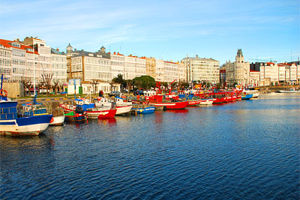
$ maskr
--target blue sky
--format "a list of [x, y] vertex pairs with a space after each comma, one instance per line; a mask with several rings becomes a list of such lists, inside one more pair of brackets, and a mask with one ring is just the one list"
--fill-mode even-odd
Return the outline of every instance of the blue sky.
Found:
[[158, 59], [177, 61], [186, 56], [193, 56], [197, 54], [201, 57], [213, 58], [219, 60], [221, 64], [228, 60], [234, 60], [237, 49], [242, 48], [246, 61], [266, 61], [271, 59], [280, 62], [296, 60], [300, 57], [300, 0], [185, 0], [134, 0], [128, 1], [117, 0], [111, 1], [93, 0], [75, 1], [55, 0], [34, 0], [28, 1], [12, 0], [0, 0], [0, 38], [12, 40], [18, 38], [22, 39], [27, 36], [35, 36], [45, 40], [52, 47], [64, 50], [69, 42], [75, 48], [90, 51], [96, 51], [103, 45], [111, 52], [118, 51], [126, 55], [131, 54], [142, 56], [154, 57]]

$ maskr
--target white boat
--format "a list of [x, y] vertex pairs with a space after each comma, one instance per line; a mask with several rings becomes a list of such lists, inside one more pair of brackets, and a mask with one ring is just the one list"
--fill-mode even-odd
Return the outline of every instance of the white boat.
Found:
[[[117, 98], [116, 96], [115, 100], [116, 106], [116, 115], [122, 115], [130, 112], [132, 108], [132, 102], [124, 102], [122, 98]], [[105, 98], [98, 98], [96, 103], [95, 104], [96, 107], [106, 106], [110, 106], [112, 102], [112, 101]]]
[[280, 90], [277, 92], [282, 93], [299, 93], [300, 91], [296, 91], [295, 88], [293, 88], [289, 90]]
[[55, 126], [59, 126], [64, 124], [65, 119], [65, 115], [61, 115], [63, 116], [59, 116], [53, 117], [53, 119], [51, 121], [50, 125]]
[[202, 99], [204, 100], [200, 100], [200, 104], [198, 105], [212, 105], [214, 100], [212, 99]]
[[259, 91], [257, 90], [243, 90], [243, 93], [250, 94], [252, 94], [252, 98], [258, 98], [259, 96]]
[[50, 123], [51, 118], [52, 120], [52, 115], [47, 115], [49, 114], [34, 116], [32, 111], [27, 113], [22, 117], [18, 117], [17, 110], [17, 102], [9, 101], [1, 101], [0, 104], [0, 135], [26, 136], [27, 135], [39, 135], [39, 134], [47, 129]]

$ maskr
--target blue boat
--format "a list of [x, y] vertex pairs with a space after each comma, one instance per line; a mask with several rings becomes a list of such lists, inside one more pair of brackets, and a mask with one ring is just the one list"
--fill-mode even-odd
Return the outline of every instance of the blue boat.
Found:
[[241, 96], [241, 99], [244, 100], [250, 100], [253, 96], [253, 94], [245, 94]]
[[52, 115], [39, 115], [37, 116], [33, 114], [34, 113], [29, 111], [29, 112], [22, 114], [18, 114], [17, 109], [17, 102], [11, 101], [1, 101], [0, 104], [0, 135], [13, 135], [17, 136], [34, 135], [38, 135], [42, 132], [47, 129], [49, 125], [52, 118]]
[[0, 135], [12, 135], [17, 136], [34, 135], [38, 135], [42, 132], [47, 129], [52, 119], [52, 115], [39, 113], [36, 113], [28, 107], [24, 108], [26, 112], [18, 112], [17, 106], [18, 102], [8, 100], [6, 91], [2, 89], [3, 74], [1, 78], [2, 79], [0, 93]]
[[141, 108], [135, 108], [131, 109], [133, 110], [138, 114], [149, 114], [154, 113], [155, 109], [155, 107], [153, 106], [147, 106], [149, 107]]

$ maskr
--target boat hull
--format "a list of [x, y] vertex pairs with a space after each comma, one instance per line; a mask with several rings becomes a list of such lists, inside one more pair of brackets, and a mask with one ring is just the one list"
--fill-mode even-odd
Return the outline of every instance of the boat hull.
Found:
[[151, 107], [140, 108], [136, 108], [133, 110], [135, 110], [137, 114], [150, 114], [155, 112], [155, 107], [153, 106], [149, 106]]
[[49, 124], [52, 126], [58, 126], [63, 125], [63, 124], [65, 120], [65, 116], [63, 115], [64, 116], [59, 116], [53, 117], [53, 121]]
[[116, 111], [116, 115], [120, 115], [125, 114], [130, 112], [132, 108], [132, 105], [127, 105], [129, 106], [117, 106]]
[[190, 107], [194, 106], [198, 106], [199, 105], [201, 101], [199, 100], [188, 100], [190, 101], [186, 101], [188, 102], [188, 106]]
[[163, 107], [165, 111], [166, 110], [170, 110], [185, 109], [187, 107], [188, 103], [189, 102], [184, 101], [186, 102], [178, 102], [162, 103], [157, 103], [153, 105], [156, 107]]
[[205, 100], [201, 100], [199, 104], [200, 105], [212, 105], [213, 103], [213, 99], [207, 99]]
[[249, 94], [245, 95], [241, 97], [243, 101], [244, 100], [249, 100], [254, 96], [252, 94]]
[[52, 115], [41, 115], [39, 116], [35, 116], [23, 118], [19, 118], [11, 120], [0, 120], [0, 135], [23, 136], [34, 135], [39, 135], [39, 134], [47, 129], [50, 123], [51, 118], [52, 120]]

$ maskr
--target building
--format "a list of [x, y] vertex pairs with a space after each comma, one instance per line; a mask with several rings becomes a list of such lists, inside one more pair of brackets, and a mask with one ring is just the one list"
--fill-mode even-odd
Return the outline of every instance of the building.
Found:
[[144, 57], [146, 60], [146, 74], [154, 78], [155, 80], [156, 78], [156, 59], [152, 57], [148, 58], [149, 57]]
[[123, 77], [124, 78], [125, 76], [125, 56], [122, 54], [114, 52], [111, 56], [111, 68], [112, 78], [114, 78], [118, 76], [120, 73]]
[[11, 60], [12, 54], [12, 50], [11, 45], [7, 44], [8, 42], [4, 40], [0, 40], [0, 70], [1, 74], [3, 74], [5, 79], [11, 79], [12, 75], [11, 64], [12, 58]]
[[99, 51], [95, 52], [89, 52], [82, 50], [73, 50], [72, 46], [69, 44], [67, 47], [68, 69], [68, 75], [69, 79], [80, 79], [82, 82], [87, 81], [95, 81], [110, 82], [112, 79], [111, 65], [110, 54], [105, 52], [105, 48], [101, 47]]
[[[42, 79], [44, 75], [51, 75], [52, 77], [52, 82], [56, 82], [62, 84], [67, 82], [67, 60], [66, 56], [64, 52], [60, 52], [59, 49], [54, 49], [47, 45], [45, 41], [37, 38], [30, 37], [26, 37], [23, 42], [24, 44], [29, 46], [34, 49], [35, 52], [37, 52], [37, 56], [35, 56], [35, 60], [32, 55], [27, 55], [28, 68], [34, 69], [35, 78], [37, 82], [39, 82], [46, 81]], [[26, 77], [32, 77], [32, 72], [29, 72], [29, 76], [27, 73]]]
[[215, 60], [211, 58], [199, 58], [197, 54], [195, 57], [187, 57], [182, 60], [183, 65], [184, 64], [186, 71], [186, 78], [188, 82], [195, 81], [203, 81], [215, 84], [219, 83], [219, 61]]
[[244, 57], [241, 49], [238, 49], [237, 54], [235, 60], [235, 62], [231, 63], [232, 62], [227, 62], [225, 63], [226, 75], [226, 83], [231, 86], [232, 86], [235, 84], [241, 85], [243, 86], [247, 86], [249, 82], [250, 69], [250, 65], [249, 62], [245, 62], [244, 59]]
[[255, 87], [260, 85], [260, 71], [250, 70], [249, 77], [249, 86], [251, 87]]
[[223, 65], [220, 69], [220, 84], [223, 86], [225, 86], [226, 80], [226, 72], [225, 65]]
[[146, 75], [146, 60], [144, 57], [140, 58], [136, 56], [128, 55], [130, 56], [125, 56], [124, 69], [124, 74], [123, 78], [126, 79], [134, 79], [135, 77], [139, 77], [143, 75]]

